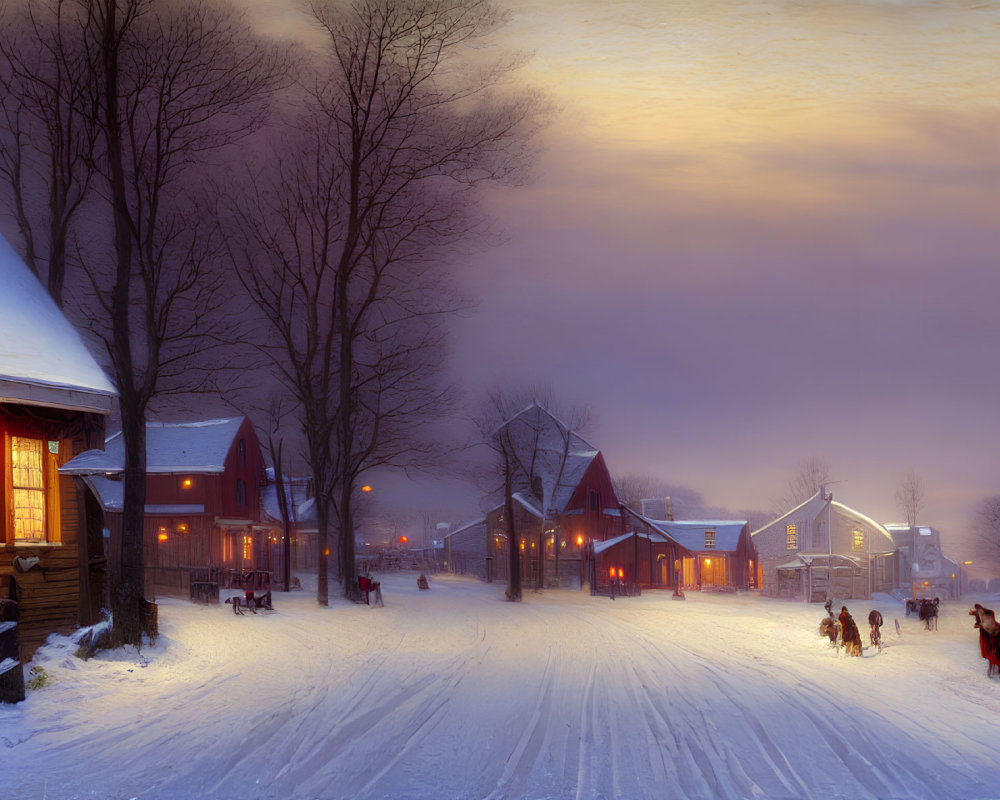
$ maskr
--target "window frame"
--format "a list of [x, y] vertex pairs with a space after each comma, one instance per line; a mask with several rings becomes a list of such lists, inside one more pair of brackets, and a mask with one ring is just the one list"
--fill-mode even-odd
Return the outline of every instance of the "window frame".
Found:
[[[0, 545], [19, 547], [43, 547], [61, 544], [61, 494], [58, 468], [60, 463], [59, 452], [63, 443], [45, 436], [29, 435], [8, 429], [3, 431], [2, 448], [3, 463], [0, 472], [2, 479], [3, 513], [0, 517]], [[15, 494], [13, 456], [13, 439], [22, 439], [40, 443], [41, 456], [42, 488], [17, 487], [18, 491], [38, 491], [42, 493], [43, 505], [42, 539], [17, 538], [15, 518]], [[56, 451], [51, 448], [54, 442]]]
[[799, 545], [797, 524], [791, 523], [786, 525], [786, 550], [799, 550]]

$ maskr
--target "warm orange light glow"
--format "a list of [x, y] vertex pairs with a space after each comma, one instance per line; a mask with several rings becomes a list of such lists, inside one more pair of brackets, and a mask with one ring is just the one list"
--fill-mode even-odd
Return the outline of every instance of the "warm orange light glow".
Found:
[[970, 565], [974, 563], [971, 561], [965, 561], [964, 560], [963, 565]]
[[618, 577], [621, 579], [623, 579], [624, 575], [623, 569], [621, 568], [619, 568], [618, 573]]
[[329, 556], [330, 552], [329, 548], [325, 548], [323, 551], [323, 555], [325, 556]]
[[923, 585], [925, 588], [929, 586], [929, 582], [924, 580]]
[[193, 479], [189, 478], [184, 478], [181, 482], [182, 489], [191, 489], [193, 486]]
[[407, 543], [408, 541], [408, 537], [406, 536], [401, 536], [399, 540], [402, 543]]
[[164, 532], [160, 532], [157, 537], [159, 542], [164, 542], [168, 540], [168, 534]]
[[584, 541], [584, 537], [582, 535], [578, 535], [576, 541], [576, 542], [578, 546], [582, 546]]
[[179, 522], [176, 527], [176, 532], [180, 534], [185, 534], [189, 533], [189, 527], [188, 523], [184, 522]]
[[370, 492], [374, 489], [369, 485], [365, 485], [361, 487], [361, 491], [364, 492]]
[[711, 564], [711, 560], [710, 558], [706, 558], [705, 560], [705, 564], [706, 566], [710, 566]]
[[614, 579], [616, 575], [616, 568], [611, 566], [610, 571], [610, 576], [613, 580]]

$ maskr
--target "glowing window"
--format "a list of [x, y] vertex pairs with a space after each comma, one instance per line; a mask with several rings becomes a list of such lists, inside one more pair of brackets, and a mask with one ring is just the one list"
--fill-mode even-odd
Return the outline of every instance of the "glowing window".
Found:
[[43, 446], [42, 440], [12, 436], [10, 440], [11, 444], [11, 467], [13, 495], [12, 499], [15, 541], [38, 542], [46, 540], [45, 513], [46, 505]]
[[715, 549], [716, 545], [716, 529], [706, 529], [705, 534], [705, 549]]
[[852, 550], [863, 550], [865, 547], [865, 534], [864, 530], [857, 529], [852, 532]]
[[795, 524], [786, 525], [786, 549], [791, 550], [796, 550], [798, 546], [797, 528]]
[[253, 540], [251, 536], [243, 536], [243, 560], [251, 562], [253, 553]]

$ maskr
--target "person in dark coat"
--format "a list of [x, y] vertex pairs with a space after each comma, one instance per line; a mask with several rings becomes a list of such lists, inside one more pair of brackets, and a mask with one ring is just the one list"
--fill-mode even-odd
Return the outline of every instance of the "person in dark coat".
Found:
[[880, 629], [883, 623], [883, 618], [880, 612], [876, 609], [871, 609], [868, 619], [870, 627], [870, 637], [871, 645], [875, 647], [881, 652], [881, 636]]
[[841, 624], [842, 633], [841, 634], [843, 644], [848, 655], [853, 656], [861, 656], [862, 652], [862, 644], [859, 630], [853, 618], [848, 611], [847, 607], [843, 606], [838, 619]]

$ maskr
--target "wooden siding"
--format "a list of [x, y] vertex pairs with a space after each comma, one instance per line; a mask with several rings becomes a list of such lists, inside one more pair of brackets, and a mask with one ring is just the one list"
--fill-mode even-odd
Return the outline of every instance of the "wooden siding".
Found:
[[[58, 544], [5, 546], [0, 556], [0, 582], [9, 588], [11, 577], [16, 582], [20, 611], [19, 637], [22, 661], [28, 661], [50, 633], [71, 633], [79, 624], [81, 554], [79, 547], [80, 517], [76, 491], [71, 478], [59, 478], [62, 541]], [[39, 565], [26, 572], [20, 572], [13, 565], [14, 557], [26, 558], [39, 557]]]

